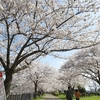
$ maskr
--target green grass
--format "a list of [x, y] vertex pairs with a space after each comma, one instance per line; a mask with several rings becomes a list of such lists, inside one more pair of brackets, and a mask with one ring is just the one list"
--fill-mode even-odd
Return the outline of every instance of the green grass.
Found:
[[66, 96], [64, 94], [60, 94], [59, 96], [58, 94], [58, 98], [62, 99], [60, 100], [65, 100]]
[[[92, 96], [90, 97], [80, 97], [80, 100], [100, 100], [100, 96]], [[57, 97], [60, 98], [62, 100], [66, 100], [66, 96], [62, 94], [61, 94]], [[72, 99], [75, 100], [75, 98]]]
[[[93, 96], [91, 97], [81, 97], [80, 100], [100, 100], [100, 96]], [[74, 98], [74, 100], [75, 100], [75, 99]]]
[[35, 99], [34, 98], [30, 100], [43, 100], [43, 99], [45, 95], [41, 96], [40, 96]]

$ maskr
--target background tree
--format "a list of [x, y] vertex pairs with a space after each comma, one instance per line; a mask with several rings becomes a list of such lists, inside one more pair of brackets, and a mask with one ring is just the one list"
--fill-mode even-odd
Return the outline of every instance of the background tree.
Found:
[[[97, 46], [82, 50], [81, 50], [77, 52], [73, 55], [70, 57], [69, 56], [69, 60], [65, 62], [65, 64], [61, 67], [61, 71], [62, 70], [66, 71], [67, 74], [70, 73], [70, 70], [74, 70], [73, 76], [74, 74], [74, 76], [77, 75], [82, 75], [82, 76], [92, 80], [93, 81], [94, 81], [100, 85], [100, 62], [99, 64], [100, 60], [100, 56], [99, 58], [100, 53], [100, 49], [98, 44]], [[71, 72], [70, 76], [72, 74]], [[69, 67], [69, 72], [68, 70]]]
[[[13, 74], [16, 72], [25, 68], [30, 64], [30, 60], [34, 60], [41, 56], [43, 56], [50, 53], [50, 52], [59, 51], [68, 51], [74, 49], [79, 49], [88, 47], [94, 44], [93, 40], [94, 41], [98, 34], [99, 29], [95, 26], [98, 24], [99, 16], [95, 16], [94, 11], [95, 13], [100, 10], [99, 9], [99, 4], [98, 0], [91, 0], [90, 2], [83, 0], [79, 2], [78, 2], [71, 0], [66, 0], [61, 3], [60, 1], [54, 0], [6, 0], [8, 1], [4, 0], [0, 1], [0, 63], [2, 67], [4, 67], [6, 74], [5, 84], [5, 88], [7, 96], [8, 98], [10, 89]], [[26, 62], [25, 66], [19, 66], [24, 62]], [[98, 40], [95, 44], [99, 42], [99, 38]], [[93, 41], [91, 41], [91, 37], [92, 39]], [[90, 31], [91, 26], [92, 28]], [[95, 28], [93, 28], [94, 25]]]
[[64, 63], [60, 68], [60, 74], [59, 79], [63, 85], [64, 86], [65, 84], [65, 88], [66, 90], [68, 86], [72, 86], [70, 87], [74, 88], [79, 85], [83, 87], [84, 87], [86, 83], [84, 77], [81, 75], [80, 70], [78, 70], [75, 66], [74, 60], [70, 59]]
[[[99, 84], [96, 83], [98, 82], [92, 81], [90, 85], [89, 83], [89, 88], [91, 93], [93, 93], [97, 94], [98, 92], [99, 86], [100, 88]], [[91, 80], [90, 79], [90, 81], [91, 81]]]
[[[38, 61], [34, 61], [36, 62], [32, 62], [30, 66], [30, 67], [27, 68], [15, 74], [14, 75], [12, 82], [12, 84], [11, 89], [12, 89], [11, 93], [15, 94], [16, 93], [20, 94], [25, 93], [34, 93], [34, 97], [35, 99], [38, 94], [38, 91], [47, 92], [52, 92], [52, 89], [54, 92], [57, 86], [56, 81], [53, 80], [56, 80], [56, 70], [48, 65], [44, 65]], [[53, 87], [55, 84], [55, 88]]]
[[85, 77], [86, 77], [96, 82], [100, 85], [100, 62], [99, 64], [100, 60], [100, 56], [99, 58], [100, 53], [100, 49], [98, 44], [97, 46], [96, 46], [92, 48], [86, 49], [81, 51], [76, 54], [77, 55], [75, 60], [76, 62], [76, 66], [79, 67], [80, 71], [81, 69], [81, 74]]
[[42, 64], [38, 62], [39, 63], [33, 63], [29, 66], [31, 66], [29, 69], [29, 73], [28, 71], [29, 75], [27, 76], [28, 80], [32, 80], [31, 81], [34, 85], [34, 97], [35, 99], [38, 91], [38, 89], [42, 88], [41, 89], [43, 90], [44, 89], [40, 86], [46, 83], [48, 83], [48, 79], [52, 78], [50, 77], [53, 73], [51, 68], [50, 70], [50, 67], [46, 65], [42, 66], [44, 65]]
[[80, 93], [85, 93], [86, 91], [86, 89], [85, 88], [80, 86], [79, 84], [77, 87]]

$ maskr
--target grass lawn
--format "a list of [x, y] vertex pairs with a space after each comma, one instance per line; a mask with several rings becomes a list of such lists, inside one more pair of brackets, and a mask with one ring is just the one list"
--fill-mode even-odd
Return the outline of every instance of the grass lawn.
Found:
[[35, 99], [30, 99], [33, 100], [43, 100], [43, 99], [45, 95], [38, 97]]
[[91, 97], [81, 97], [80, 100], [100, 100], [100, 96], [93, 96]]
[[[92, 96], [90, 97], [80, 97], [80, 100], [100, 100], [100, 96]], [[66, 100], [65, 97], [66, 99], [65, 95], [62, 94], [58, 96], [61, 100]], [[72, 99], [75, 100], [75, 98]]]
[[[100, 96], [93, 96], [91, 97], [81, 97], [80, 100], [100, 100]], [[74, 100], [75, 100], [75, 99], [74, 98]]]

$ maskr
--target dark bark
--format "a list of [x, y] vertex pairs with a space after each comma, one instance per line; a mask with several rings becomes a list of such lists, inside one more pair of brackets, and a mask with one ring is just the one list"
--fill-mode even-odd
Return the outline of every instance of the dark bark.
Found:
[[37, 92], [37, 83], [38, 82], [34, 83], [35, 87], [34, 96], [34, 100], [36, 98]]
[[10, 89], [12, 78], [12, 72], [9, 70], [10, 71], [6, 71], [6, 78], [4, 82], [5, 87], [6, 97], [8, 98], [10, 94]]

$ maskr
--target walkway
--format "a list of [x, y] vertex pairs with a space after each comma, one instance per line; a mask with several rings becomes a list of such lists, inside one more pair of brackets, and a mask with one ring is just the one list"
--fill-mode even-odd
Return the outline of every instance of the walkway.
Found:
[[46, 94], [44, 97], [44, 100], [62, 100], [58, 98], [57, 97], [50, 94]]

